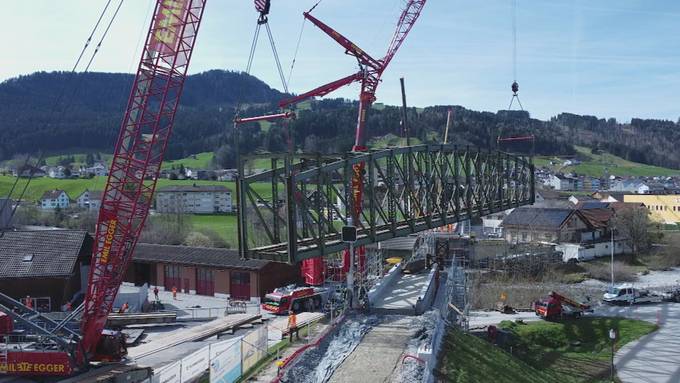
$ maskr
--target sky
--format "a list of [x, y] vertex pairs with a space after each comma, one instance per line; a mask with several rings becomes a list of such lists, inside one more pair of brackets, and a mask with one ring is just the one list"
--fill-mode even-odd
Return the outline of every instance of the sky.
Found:
[[[377, 93], [378, 102], [395, 105], [400, 104], [399, 77], [405, 77], [409, 105], [420, 106], [453, 104], [476, 110], [495, 111], [507, 108], [512, 95], [510, 88], [513, 78], [513, 1], [517, 2], [517, 80], [520, 86], [519, 99], [534, 118], [547, 119], [562, 112], [569, 112], [627, 121], [634, 117], [679, 120], [680, 109], [680, 0], [606, 0], [594, 1], [568, 0], [556, 1], [534, 0], [430, 0], [410, 35], [386, 71]], [[0, 81], [37, 71], [67, 70], [71, 69], [107, 0], [30, 0], [3, 3], [4, 25], [4, 48], [0, 58]], [[212, 69], [245, 70], [257, 16], [251, 0], [208, 0], [189, 73], [196, 73]], [[349, 38], [374, 57], [383, 57], [405, 0], [323, 0], [312, 14]], [[131, 72], [135, 71], [155, 0], [125, 0], [91, 67], [90, 71]], [[290, 91], [300, 93], [357, 71], [357, 64], [336, 43], [310, 23], [306, 23], [290, 83]], [[289, 72], [303, 21], [302, 13], [318, 0], [272, 0], [270, 23], [285, 72]], [[282, 88], [268, 43], [262, 34], [251, 73], [277, 89]], [[353, 85], [332, 93], [333, 97], [358, 98], [359, 86]], [[107, 22], [119, 0], [112, 0], [102, 26]], [[100, 37], [99, 32], [94, 38], [93, 48]]]

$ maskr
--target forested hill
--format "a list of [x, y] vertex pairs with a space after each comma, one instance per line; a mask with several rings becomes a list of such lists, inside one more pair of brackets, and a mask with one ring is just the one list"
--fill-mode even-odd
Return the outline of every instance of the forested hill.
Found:
[[[59, 154], [92, 150], [111, 153], [133, 79], [132, 75], [104, 73], [73, 74], [58, 72], [41, 72], [0, 83], [0, 161], [24, 153], [34, 153], [38, 150]], [[456, 106], [454, 110], [454, 123], [449, 134], [450, 142], [487, 148], [497, 148], [497, 136], [536, 135], [535, 154], [554, 155], [574, 154], [574, 145], [598, 148], [632, 161], [680, 169], [680, 125], [671, 121], [634, 119], [627, 125], [614, 120], [564, 113], [545, 121], [530, 118], [529, 113], [519, 111], [479, 112]], [[242, 73], [215, 70], [188, 77], [166, 158], [172, 159], [207, 151], [217, 151], [218, 166], [231, 166], [233, 161], [232, 121], [235, 104], [240, 100], [248, 108], [243, 115], [252, 115], [275, 111], [275, 103], [285, 95], [255, 78]], [[338, 99], [329, 99], [311, 103], [297, 110], [298, 118], [290, 123], [295, 148], [311, 151], [342, 152], [352, 147], [356, 118], [356, 103]], [[434, 106], [420, 109], [409, 108], [408, 118], [412, 133], [420, 142], [441, 143], [448, 106]], [[280, 151], [286, 148], [286, 129], [276, 124], [244, 126], [240, 145], [243, 151]], [[400, 134], [400, 108], [377, 105], [368, 113], [367, 128], [368, 136], [376, 146], [389, 142], [383, 136]], [[502, 145], [501, 149], [512, 151], [529, 151], [530, 144], [518, 143], [513, 146]], [[63, 89], [61, 103], [55, 108], [55, 99]]]
[[[34, 153], [38, 150], [61, 153], [71, 150], [95, 150], [112, 152], [134, 77], [129, 74], [105, 73], [93, 73], [39, 72], [0, 82], [0, 161], [21, 153]], [[169, 148], [170, 158], [203, 151], [215, 145], [231, 123], [234, 113], [234, 105], [241, 100], [255, 108], [259, 105], [266, 105], [265, 110], [270, 110], [269, 105], [285, 96], [256, 78], [242, 73], [215, 70], [188, 76], [177, 117], [172, 141]]]

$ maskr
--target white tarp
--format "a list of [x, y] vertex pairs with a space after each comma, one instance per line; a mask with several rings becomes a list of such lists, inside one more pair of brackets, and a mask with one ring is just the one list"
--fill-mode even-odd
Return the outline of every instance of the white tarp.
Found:
[[158, 371], [154, 371], [152, 379], [152, 383], [181, 383], [181, 362], [179, 361], [164, 367]]
[[254, 330], [243, 337], [242, 346], [242, 369], [244, 372], [248, 370], [266, 355], [267, 347], [267, 328], [263, 326]]
[[241, 366], [241, 337], [233, 339], [226, 341], [210, 345], [210, 383], [233, 383], [242, 375]]
[[210, 350], [208, 345], [181, 360], [181, 382], [183, 383], [188, 382], [202, 375], [205, 371], [209, 369], [209, 364]]

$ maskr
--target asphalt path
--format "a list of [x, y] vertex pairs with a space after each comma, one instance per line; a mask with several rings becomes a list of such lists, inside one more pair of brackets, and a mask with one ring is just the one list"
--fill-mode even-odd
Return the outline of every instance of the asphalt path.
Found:
[[622, 347], [615, 355], [615, 364], [618, 376], [623, 383], [671, 383], [680, 382], [680, 303], [661, 303], [660, 304], [629, 306], [601, 306], [595, 309], [595, 315], [623, 317], [648, 321], [659, 325], [659, 330], [645, 336]]

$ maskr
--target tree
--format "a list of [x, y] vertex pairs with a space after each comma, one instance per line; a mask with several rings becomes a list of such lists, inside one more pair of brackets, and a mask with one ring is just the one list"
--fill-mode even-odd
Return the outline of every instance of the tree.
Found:
[[214, 245], [210, 238], [206, 235], [200, 232], [192, 231], [187, 236], [184, 242], [185, 246], [200, 247], [213, 247]]
[[93, 154], [91, 153], [87, 153], [86, 156], [86, 164], [89, 166], [93, 166], [94, 164], [95, 159]]
[[631, 247], [633, 255], [633, 260], [635, 261], [641, 250], [645, 250], [649, 248], [651, 244], [648, 228], [650, 223], [648, 211], [644, 206], [636, 206], [634, 207], [628, 207], [618, 210], [613, 219], [613, 226], [616, 232], [618, 232], [620, 237], [625, 239]]

